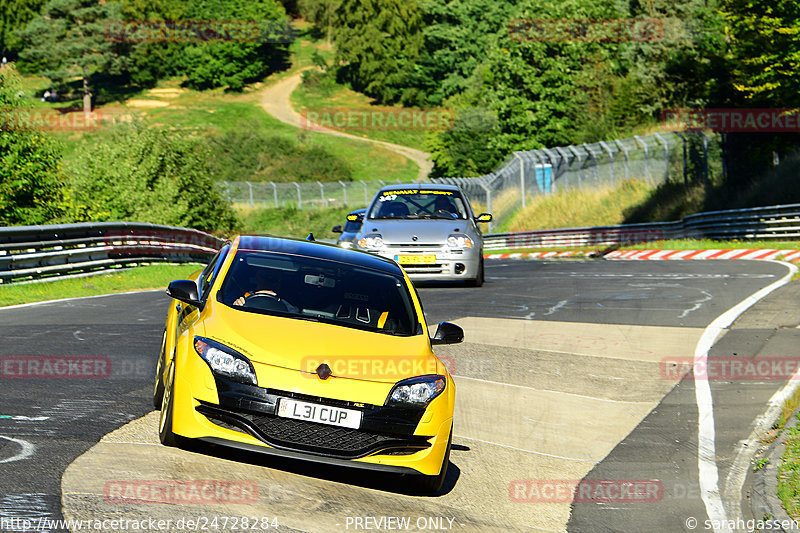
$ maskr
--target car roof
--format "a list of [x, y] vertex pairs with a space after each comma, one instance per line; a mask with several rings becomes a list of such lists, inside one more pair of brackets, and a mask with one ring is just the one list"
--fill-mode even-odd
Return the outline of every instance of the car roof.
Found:
[[384, 186], [377, 192], [381, 192], [386, 190], [405, 189], [422, 189], [420, 188], [437, 190], [458, 191], [462, 191], [459, 187], [454, 185], [434, 183], [415, 183], [413, 184], [401, 184]]
[[351, 214], [359, 214], [365, 212], [366, 212], [367, 208], [358, 208], [360, 209], [356, 209], [349, 212], [348, 215]]
[[240, 235], [237, 251], [252, 252], [262, 251], [267, 252], [274, 252], [329, 260], [377, 270], [396, 275], [402, 275], [402, 269], [391, 260], [377, 255], [355, 250], [348, 250], [332, 244], [264, 235]]

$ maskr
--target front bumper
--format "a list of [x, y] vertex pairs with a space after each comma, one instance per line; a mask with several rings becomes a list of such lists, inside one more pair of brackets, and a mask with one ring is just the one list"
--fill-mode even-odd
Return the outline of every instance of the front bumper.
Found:
[[[173, 431], [179, 435], [207, 442], [279, 456], [321, 463], [400, 473], [435, 475], [442, 464], [453, 416], [441, 411], [445, 404], [433, 405], [443, 397], [436, 398], [427, 409], [386, 407], [304, 395], [284, 390], [268, 389], [239, 383], [217, 376], [212, 377], [217, 392], [218, 402], [203, 393], [196, 395], [191, 392], [191, 380], [183, 380], [176, 374], [175, 409], [182, 414], [173, 419]], [[279, 398], [289, 398], [362, 411], [362, 422], [359, 430], [281, 417], [276, 415]], [[423, 434], [417, 434], [422, 427], [430, 428]]]
[[[377, 453], [399, 455], [405, 455], [429, 448], [430, 444], [426, 436], [415, 436], [414, 432], [425, 411], [419, 408], [393, 408], [353, 403], [242, 384], [216, 376], [215, 379], [220, 401], [218, 405], [201, 401], [195, 410], [216, 424], [226, 428], [247, 433], [275, 448], [322, 456], [355, 459]], [[361, 411], [362, 415], [361, 428], [354, 429], [276, 416], [279, 398], [291, 398], [312, 403]]]
[[[478, 247], [459, 249], [451, 249], [440, 246], [432, 246], [428, 247], [417, 245], [392, 244], [380, 250], [372, 253], [397, 261], [411, 278], [418, 281], [453, 280], [471, 280], [477, 278], [479, 274], [481, 252]], [[435, 256], [435, 261], [431, 263], [415, 263], [409, 262], [408, 257]]]

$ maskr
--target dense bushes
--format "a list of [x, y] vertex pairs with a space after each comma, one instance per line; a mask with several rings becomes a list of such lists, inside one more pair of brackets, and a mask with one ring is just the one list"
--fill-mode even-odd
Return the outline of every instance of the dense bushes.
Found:
[[352, 181], [352, 169], [348, 162], [333, 155], [322, 148], [282, 136], [269, 135], [255, 124], [249, 126], [244, 123], [241, 127], [214, 134], [209, 137], [209, 148], [213, 156], [210, 161], [215, 179], [230, 181], [273, 181], [277, 182], [294, 181]]
[[[434, 175], [465, 175], [488, 172], [511, 152], [549, 146], [590, 142], [646, 132], [656, 125], [665, 109], [745, 105], [740, 88], [754, 92], [772, 87], [768, 82], [793, 80], [798, 75], [786, 66], [776, 73], [761, 67], [774, 61], [783, 67], [796, 60], [797, 8], [788, 0], [781, 0], [784, 16], [768, 18], [772, 0], [657, 0], [621, 2], [598, 2], [591, 0], [419, 0], [397, 4], [396, 0], [375, 0], [364, 3], [353, 0], [325, 0], [335, 10], [335, 17], [312, 16], [336, 42], [339, 79], [381, 102], [453, 108], [462, 118], [455, 129], [430, 136], [428, 147], [435, 163]], [[651, 26], [652, 34], [623, 34], [614, 29], [614, 21], [622, 21], [620, 28], [633, 18]], [[764, 54], [758, 47], [740, 45], [763, 42], [773, 56], [749, 62], [751, 55]], [[466, 124], [476, 115], [488, 116], [472, 132]], [[748, 83], [733, 84], [738, 73], [749, 74]], [[594, 37], [584, 38], [578, 31], [582, 23]], [[744, 51], [735, 64], [729, 61], [736, 49]], [[794, 84], [780, 83], [781, 91], [792, 92]], [[748, 29], [765, 30], [758, 35], [747, 35]], [[725, 26], [732, 20], [734, 35]]]
[[95, 220], [126, 220], [166, 224], [208, 230], [231, 230], [236, 224], [236, 218], [227, 202], [223, 200], [212, 179], [213, 172], [208, 163], [210, 157], [202, 143], [178, 134], [136, 124], [119, 126], [108, 135], [82, 144], [66, 165], [76, 202], [93, 208], [91, 218]]
[[54, 141], [40, 132], [26, 128], [17, 119], [20, 112], [26, 108], [22, 94], [20, 81], [13, 67], [0, 69], [0, 225], [33, 225], [61, 219], [67, 213], [69, 206], [65, 177], [61, 169], [59, 152]]
[[[144, 2], [139, 0], [113, 0], [98, 2], [94, 0], [12, 0], [0, 10], [0, 53], [12, 55], [20, 54], [24, 71], [48, 77], [63, 94], [71, 86], [75, 77], [83, 78], [85, 95], [121, 96], [133, 87], [153, 86], [159, 79], [181, 76], [185, 86], [200, 89], [220, 87], [239, 91], [248, 83], [262, 79], [272, 72], [287, 68], [289, 59], [288, 47], [294, 37], [283, 5], [275, 0], [160, 0]], [[12, 29], [5, 26], [9, 24], [19, 24]], [[6, 52], [5, 46], [14, 47]]]
[[209, 163], [212, 159], [204, 143], [197, 139], [138, 124], [126, 124], [112, 130], [106, 135], [85, 137], [67, 161], [63, 160], [59, 144], [48, 134], [34, 129], [18, 120], [26, 107], [19, 77], [13, 67], [0, 69], [0, 225], [30, 225], [63, 222], [124, 220], [168, 224], [208, 230], [228, 231], [235, 227], [236, 219], [230, 206], [220, 195], [212, 179], [213, 173]]

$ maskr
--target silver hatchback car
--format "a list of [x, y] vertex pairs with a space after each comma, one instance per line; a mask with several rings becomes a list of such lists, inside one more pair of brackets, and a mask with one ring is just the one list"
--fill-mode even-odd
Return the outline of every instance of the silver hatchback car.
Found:
[[492, 216], [487, 213], [475, 215], [466, 197], [458, 187], [450, 185], [427, 184], [390, 185], [379, 190], [365, 213], [361, 231], [356, 238], [356, 249], [371, 252], [394, 260], [404, 268], [412, 280], [432, 281], [437, 280], [463, 280], [475, 286], [482, 286], [484, 279], [483, 244], [481, 231], [477, 223], [491, 222]]

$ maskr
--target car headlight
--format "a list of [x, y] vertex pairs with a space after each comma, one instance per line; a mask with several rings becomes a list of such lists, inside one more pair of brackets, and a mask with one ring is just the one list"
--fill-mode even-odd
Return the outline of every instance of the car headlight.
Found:
[[253, 367], [249, 360], [243, 355], [230, 348], [219, 343], [202, 337], [196, 336], [194, 339], [194, 347], [199, 356], [206, 361], [214, 373], [224, 376], [243, 383], [257, 385], [257, 381]]
[[447, 242], [448, 247], [460, 248], [470, 248], [473, 246], [473, 242], [468, 236], [461, 234], [453, 234], [448, 237]]
[[361, 238], [358, 243], [359, 247], [365, 249], [379, 248], [383, 246], [383, 240], [381, 234], [371, 234]]
[[426, 406], [445, 389], [446, 380], [444, 376], [438, 375], [430, 375], [407, 379], [399, 382], [394, 386], [387, 401], [387, 404], [398, 404], [414, 406]]
[[349, 249], [353, 247], [353, 243], [350, 241], [344, 241], [340, 243], [340, 247], [344, 248]]

